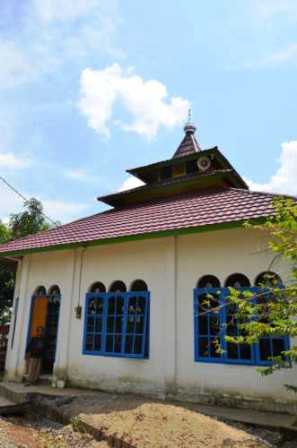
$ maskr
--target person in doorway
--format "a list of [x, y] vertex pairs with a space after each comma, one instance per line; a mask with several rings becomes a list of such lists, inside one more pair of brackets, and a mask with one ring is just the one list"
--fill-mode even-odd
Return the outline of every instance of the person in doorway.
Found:
[[38, 327], [37, 329], [36, 336], [32, 337], [28, 345], [26, 352], [26, 364], [27, 380], [25, 385], [29, 385], [37, 383], [39, 379], [41, 370], [43, 351], [44, 353], [45, 346], [44, 327]]

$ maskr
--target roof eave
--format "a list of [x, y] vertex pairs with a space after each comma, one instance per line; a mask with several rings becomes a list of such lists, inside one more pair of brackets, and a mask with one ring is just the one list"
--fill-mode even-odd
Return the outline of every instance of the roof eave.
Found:
[[[155, 183], [151, 185], [146, 184], [135, 188], [111, 194], [99, 197], [96, 199], [110, 206], [115, 207], [121, 206], [122, 202], [129, 197], [136, 196], [149, 191], [153, 193], [156, 191], [164, 192], [168, 191], [177, 185], [181, 187], [193, 183], [194, 180], [197, 187], [201, 184], [201, 189], [206, 188], [202, 184], [208, 179], [227, 179], [231, 187], [248, 189], [248, 186], [235, 170], [229, 164], [230, 168], [229, 168], [208, 173], [196, 173], [193, 175], [174, 179], [165, 183], [161, 182]], [[138, 201], [136, 198], [135, 203], [146, 202], [145, 200]], [[163, 197], [161, 192], [160, 197]]]
[[199, 233], [243, 227], [244, 224], [248, 222], [252, 224], [261, 224], [266, 222], [268, 218], [273, 215], [265, 215], [260, 217], [226, 222], [189, 227], [184, 227], [172, 230], [159, 231], [133, 235], [124, 236], [94, 240], [69, 243], [36, 248], [31, 248], [20, 250], [4, 252], [0, 253], [0, 258], [4, 259], [8, 257], [21, 257], [25, 255], [36, 253], [41, 253], [55, 251], [75, 249], [79, 247], [88, 247], [120, 243], [148, 239], [160, 238], [197, 233]]
[[[179, 164], [182, 159], [186, 161], [189, 160], [194, 159], [202, 152], [196, 152], [194, 153], [185, 155], [174, 158], [167, 159], [163, 161], [158, 162], [130, 169], [127, 169], [126, 172], [139, 178], [141, 177], [138, 177], [140, 172], [146, 171], [157, 168], [167, 165]], [[205, 149], [202, 151], [204, 155], [208, 155], [206, 154], [211, 151], [216, 151], [220, 152], [217, 146], [213, 146], [215, 147]]]

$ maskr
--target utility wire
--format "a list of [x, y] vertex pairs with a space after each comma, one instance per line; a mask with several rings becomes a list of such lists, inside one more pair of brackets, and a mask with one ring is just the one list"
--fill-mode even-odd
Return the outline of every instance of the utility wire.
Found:
[[[27, 198], [20, 192], [7, 181], [4, 177], [0, 176], [0, 180], [11, 190], [24, 201], [28, 202], [28, 198]], [[50, 222], [56, 227], [57, 227], [57, 223], [43, 212], [42, 211], [42, 215]]]

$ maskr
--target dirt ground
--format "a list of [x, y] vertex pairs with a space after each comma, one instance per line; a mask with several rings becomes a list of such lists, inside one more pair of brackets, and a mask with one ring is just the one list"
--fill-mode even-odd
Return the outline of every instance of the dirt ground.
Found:
[[116, 436], [114, 437], [128, 443], [132, 446], [144, 448], [171, 448], [169, 447], [182, 448], [190, 447], [205, 448], [233, 447], [260, 448], [265, 447], [264, 443], [258, 440], [253, 436], [243, 431], [226, 424], [184, 408], [172, 405], [156, 403], [143, 403], [133, 409], [117, 411], [104, 414], [81, 415], [81, 420], [99, 428], [104, 432], [105, 436]]
[[272, 445], [245, 430], [206, 416], [182, 406], [130, 396], [103, 393], [99, 394], [77, 397], [69, 402], [59, 405], [59, 410], [66, 420], [72, 420], [78, 429], [97, 429], [97, 435], [109, 440], [110, 446], [129, 446], [137, 448], [237, 448], [264, 448]]
[[[186, 405], [173, 404], [131, 396], [101, 393], [78, 396], [74, 398], [48, 398], [42, 397], [33, 407], [38, 414], [0, 419], [0, 448], [142, 448], [297, 448], [297, 439], [287, 438], [280, 432], [220, 420], [206, 416], [190, 408]], [[46, 400], [49, 410], [58, 411], [59, 418], [73, 423], [67, 425], [63, 425], [41, 417], [39, 410]]]
[[142, 398], [130, 395], [122, 395], [99, 392], [91, 394], [79, 396], [74, 399], [59, 405], [59, 410], [66, 420], [82, 421], [101, 432], [107, 437], [124, 440], [134, 447], [139, 448], [164, 448], [168, 447], [181, 448], [243, 448], [260, 448], [264, 447], [281, 448], [297, 448], [297, 434], [286, 434], [261, 428], [228, 421], [223, 422], [206, 416], [194, 409], [192, 405], [182, 404], [171, 404]]
[[109, 448], [107, 442], [96, 442], [91, 436], [74, 431], [71, 425], [64, 426], [45, 419], [37, 419], [37, 417], [31, 416], [27, 418], [16, 417], [7, 419], [5, 418], [0, 418], [0, 448]]

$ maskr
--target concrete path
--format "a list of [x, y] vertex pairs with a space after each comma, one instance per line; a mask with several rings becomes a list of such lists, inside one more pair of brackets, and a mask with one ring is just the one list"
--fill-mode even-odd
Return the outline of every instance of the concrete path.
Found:
[[279, 428], [292, 430], [297, 432], [297, 416], [281, 413], [266, 412], [244, 409], [239, 409], [205, 405], [193, 405], [192, 409], [209, 416], [237, 422], [275, 429], [279, 429]]
[[61, 389], [57, 388], [53, 388], [52, 386], [43, 384], [39, 385], [26, 386], [22, 383], [0, 382], [0, 397], [3, 397], [16, 403], [23, 403], [29, 401], [33, 395], [42, 395], [51, 397], [76, 397], [82, 395], [91, 394], [95, 393], [92, 391], [88, 391], [80, 389], [67, 388]]

